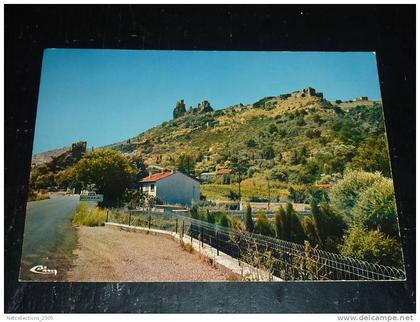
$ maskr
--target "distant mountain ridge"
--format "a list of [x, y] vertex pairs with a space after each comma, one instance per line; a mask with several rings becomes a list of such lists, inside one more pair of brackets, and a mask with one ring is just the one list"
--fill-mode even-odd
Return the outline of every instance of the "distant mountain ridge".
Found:
[[62, 147], [64, 148], [60, 148], [47, 151], [38, 153], [32, 155], [32, 165], [38, 165], [44, 163], [50, 162], [54, 156], [55, 157], [56, 157], [62, 154], [71, 149], [71, 147]]

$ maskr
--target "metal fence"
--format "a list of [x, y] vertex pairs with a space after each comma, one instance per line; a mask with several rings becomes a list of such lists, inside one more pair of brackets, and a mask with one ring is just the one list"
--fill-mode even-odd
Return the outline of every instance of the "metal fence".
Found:
[[245, 231], [210, 223], [184, 216], [171, 213], [159, 213], [115, 210], [108, 212], [107, 221], [129, 225], [175, 232], [183, 237], [187, 236], [193, 239], [199, 240], [202, 244], [207, 244], [224, 253], [249, 264], [254, 267], [267, 271], [284, 280], [405, 280], [405, 272], [398, 268], [369, 263], [368, 262], [313, 248], [309, 244], [303, 245]]

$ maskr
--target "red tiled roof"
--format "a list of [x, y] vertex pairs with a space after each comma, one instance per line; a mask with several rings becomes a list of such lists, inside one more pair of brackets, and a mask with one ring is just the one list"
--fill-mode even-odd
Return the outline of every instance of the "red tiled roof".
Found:
[[330, 188], [331, 185], [327, 183], [325, 184], [316, 184], [316, 187], [323, 189], [327, 189]]
[[231, 173], [231, 169], [227, 169], [225, 168], [223, 169], [219, 169], [217, 172], [218, 175], [224, 175], [229, 174]]
[[155, 182], [162, 179], [172, 175], [174, 173], [170, 172], [162, 172], [164, 173], [159, 173], [153, 174], [140, 180], [140, 182]]

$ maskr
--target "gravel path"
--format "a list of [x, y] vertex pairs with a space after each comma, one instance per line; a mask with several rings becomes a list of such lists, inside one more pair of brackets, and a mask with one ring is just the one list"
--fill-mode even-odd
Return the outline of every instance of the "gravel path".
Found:
[[67, 274], [67, 281], [122, 281], [126, 282], [153, 281], [224, 281], [235, 280], [236, 276], [232, 272], [219, 268], [212, 267], [196, 253], [192, 254], [182, 249], [180, 245], [169, 236], [156, 235], [123, 231], [102, 227], [78, 227], [78, 247], [75, 253], [76, 257], [73, 268]]

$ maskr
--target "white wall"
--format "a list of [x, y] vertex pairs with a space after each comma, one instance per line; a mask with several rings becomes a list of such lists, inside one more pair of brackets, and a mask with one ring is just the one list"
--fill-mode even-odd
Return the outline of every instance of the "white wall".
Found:
[[[156, 184], [155, 182], [151, 183], [147, 182], [148, 183], [142, 183], [143, 188], [142, 189], [143, 192], [149, 194], [147, 195], [152, 196], [156, 197]], [[155, 185], [154, 190], [154, 192], [153, 190], [152, 192], [150, 188], [152, 184], [154, 184]]]
[[170, 176], [160, 180], [156, 182], [156, 189], [157, 197], [161, 199], [165, 204], [171, 204], [190, 205], [193, 200], [198, 201], [200, 197], [200, 183], [196, 180], [195, 180], [180, 172], [176, 172]]

